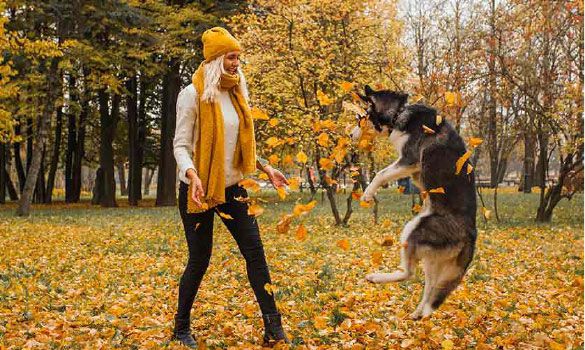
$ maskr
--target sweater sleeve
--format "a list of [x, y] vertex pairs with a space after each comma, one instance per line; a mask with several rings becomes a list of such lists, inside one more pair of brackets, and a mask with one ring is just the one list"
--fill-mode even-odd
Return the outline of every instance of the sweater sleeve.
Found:
[[198, 107], [197, 104], [197, 93], [193, 85], [191, 84], [180, 91], [177, 99], [176, 110], [176, 124], [175, 135], [173, 141], [173, 151], [176, 162], [179, 169], [179, 178], [185, 182], [189, 182], [186, 176], [186, 171], [191, 168], [196, 170], [192, 158], [193, 143], [197, 140], [193, 140], [193, 136], [198, 123], [197, 122]]

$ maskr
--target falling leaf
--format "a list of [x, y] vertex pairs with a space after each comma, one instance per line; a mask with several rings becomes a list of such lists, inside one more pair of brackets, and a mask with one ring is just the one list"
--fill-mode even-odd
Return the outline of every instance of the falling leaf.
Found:
[[415, 213], [419, 213], [422, 209], [422, 207], [418, 204], [416, 202], [412, 208], [412, 211]]
[[318, 136], [317, 141], [318, 144], [324, 147], [327, 147], [329, 143], [329, 136], [327, 133], [323, 132]]
[[451, 92], [447, 91], [446, 93], [445, 91], [445, 100], [446, 106], [450, 107], [457, 106], [461, 105], [461, 97], [459, 93], [457, 92]]
[[289, 189], [294, 191], [299, 190], [300, 184], [300, 180], [298, 177], [294, 177], [289, 179]]
[[283, 200], [285, 199], [287, 195], [286, 191], [284, 187], [279, 187], [275, 190], [277, 190], [277, 193], [281, 200]]
[[250, 190], [254, 192], [256, 192], [260, 190], [260, 185], [254, 180], [250, 178], [247, 178], [240, 181], [239, 184], [241, 186], [248, 190]]
[[405, 187], [403, 186], [398, 186], [397, 189], [398, 193], [403, 194], [405, 191]]
[[342, 90], [347, 93], [348, 92], [352, 90], [354, 85], [353, 83], [345, 81], [344, 81], [339, 84]]
[[422, 125], [423, 131], [426, 134], [435, 134], [435, 131], [434, 130], [430, 128], [425, 125]]
[[293, 156], [289, 154], [285, 155], [285, 156], [283, 160], [283, 163], [288, 166], [294, 166], [294, 163]]
[[253, 204], [248, 207], [248, 215], [256, 217], [260, 215], [264, 212], [264, 208], [263, 208], [258, 204]]
[[299, 151], [296, 156], [297, 161], [304, 164], [307, 162], [308, 158], [306, 154], [302, 151]]
[[285, 214], [287, 215], [282, 216], [276, 226], [277, 232], [283, 234], [288, 232], [290, 228], [290, 225], [294, 216], [290, 214]]
[[388, 247], [393, 245], [394, 243], [394, 239], [392, 237], [388, 236], [386, 237], [385, 237], [381, 243], [381, 246]]
[[359, 149], [367, 151], [371, 149], [371, 141], [367, 139], [363, 139], [358, 142], [358, 147]]
[[467, 166], [466, 173], [469, 174], [473, 171], [473, 167], [472, 165], [468, 163]]
[[445, 191], [443, 187], [437, 187], [439, 188], [435, 188], [428, 191], [429, 193], [444, 194], [445, 194]]
[[472, 153], [469, 149], [467, 152], [466, 152], [457, 160], [456, 165], [456, 170], [455, 174], [458, 175], [459, 175], [461, 171], [463, 166], [467, 160], [468, 160]]
[[260, 120], [268, 120], [269, 118], [267, 114], [263, 111], [260, 109], [256, 107], [252, 107], [250, 111], [253, 119]]
[[343, 250], [345, 251], [349, 250], [350, 246], [349, 241], [347, 239], [337, 240], [337, 246]]
[[355, 201], [360, 200], [362, 193], [363, 192], [357, 191], [352, 191], [351, 193], [352, 199], [357, 200]]
[[378, 251], [374, 251], [371, 256], [371, 260], [373, 265], [380, 265], [382, 261], [382, 252]]
[[334, 102], [334, 99], [329, 98], [327, 95], [320, 90], [318, 90], [317, 93], [317, 98], [320, 104], [324, 106], [326, 106]]
[[259, 179], [267, 181], [269, 180], [269, 176], [265, 173], [263, 173], [263, 172], [259, 174], [258, 177]]
[[373, 201], [360, 201], [360, 203], [359, 203], [361, 207], [366, 208], [370, 208], [372, 205]]
[[327, 158], [321, 158], [319, 161], [320, 168], [326, 171], [333, 169], [334, 165], [333, 161], [331, 159]]
[[269, 283], [266, 283], [264, 286], [265, 291], [270, 295], [275, 295], [273, 294], [277, 291], [277, 287], [276, 286]]
[[268, 138], [265, 142], [265, 144], [269, 147], [276, 147], [282, 144], [282, 140], [281, 140], [277, 137], [273, 137], [275, 136]]
[[312, 210], [316, 205], [317, 201], [314, 200], [304, 205], [302, 204], [296, 204], [293, 210], [293, 215], [298, 216], [306, 214]]
[[483, 139], [474, 137], [471, 137], [468, 141], [468, 143], [470, 146], [475, 148], [476, 147], [483, 143]]
[[219, 214], [219, 216], [225, 219], [232, 220], [234, 219], [230, 214], [224, 213], [218, 210], [215, 211]]
[[439, 126], [442, 122], [443, 121], [443, 117], [441, 115], [437, 115], [436, 118], [436, 125]]
[[278, 155], [274, 154], [273, 154], [268, 157], [268, 159], [270, 164], [273, 165], [277, 165], [279, 163], [280, 159]]
[[491, 210], [489, 210], [485, 207], [482, 207], [482, 211], [483, 215], [487, 221], [488, 220], [489, 220], [491, 216]]
[[303, 224], [300, 224], [297, 229], [295, 233], [295, 236], [298, 241], [302, 241], [306, 240], [308, 232], [307, 231]]
[[272, 127], [274, 127], [278, 125], [279, 123], [279, 119], [275, 118], [271, 118], [270, 120], [269, 118], [268, 124]]

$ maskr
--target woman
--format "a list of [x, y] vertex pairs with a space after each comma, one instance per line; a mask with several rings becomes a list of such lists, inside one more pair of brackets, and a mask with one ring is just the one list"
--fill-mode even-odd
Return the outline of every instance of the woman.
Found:
[[194, 349], [197, 345], [190, 331], [190, 313], [196, 293], [208, 266], [212, 250], [212, 237], [214, 213], [223, 213], [219, 216], [236, 241], [241, 252], [245, 259], [248, 277], [263, 315], [265, 329], [264, 340], [265, 345], [288, 340], [283, 330], [280, 317], [273, 296], [267, 293], [264, 286], [271, 282], [256, 218], [248, 214], [246, 202], [241, 199], [247, 197], [246, 190], [238, 185], [243, 176], [258, 169], [265, 172], [274, 186], [279, 187], [289, 184], [282, 173], [266, 164], [264, 160], [256, 157], [256, 151], [253, 122], [248, 104], [248, 94], [245, 80], [239, 65], [240, 43], [226, 30], [217, 26], [202, 34], [204, 60], [192, 77], [193, 82], [179, 93], [177, 104], [177, 119], [174, 143], [174, 153], [179, 169], [180, 186], [179, 195], [179, 208], [189, 250], [189, 259], [179, 284], [178, 309], [175, 318], [173, 338]]

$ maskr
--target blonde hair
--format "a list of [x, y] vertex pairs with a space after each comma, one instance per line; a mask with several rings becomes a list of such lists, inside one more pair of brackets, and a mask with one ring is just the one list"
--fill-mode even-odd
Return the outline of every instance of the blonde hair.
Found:
[[[202, 97], [203, 100], [209, 103], [213, 103], [218, 101], [220, 90], [220, 80], [222, 74], [226, 73], [223, 63], [224, 57], [226, 55], [221, 55], [210, 62], [204, 65], [204, 89]], [[240, 66], [237, 70], [240, 80], [238, 87], [247, 102], [249, 102], [249, 95], [246, 80]]]

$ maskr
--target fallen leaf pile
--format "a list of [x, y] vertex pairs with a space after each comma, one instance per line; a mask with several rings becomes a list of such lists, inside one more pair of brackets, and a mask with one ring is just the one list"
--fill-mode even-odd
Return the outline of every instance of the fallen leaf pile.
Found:
[[[463, 282], [431, 318], [420, 321], [410, 321], [407, 316], [418, 305], [423, 285], [423, 274], [419, 271], [414, 280], [384, 285], [371, 284], [365, 280], [366, 273], [395, 270], [399, 264], [400, 230], [411, 217], [409, 196], [403, 196], [393, 189], [379, 192], [380, 212], [379, 224], [373, 224], [370, 209], [356, 208], [348, 228], [333, 226], [328, 202], [311, 202], [307, 193], [292, 192], [282, 201], [274, 191], [262, 191], [264, 214], [258, 218], [272, 281], [264, 287], [275, 296], [294, 349], [378, 349], [393, 348], [430, 349], [577, 349], [583, 346], [583, 196], [560, 203], [552, 225], [535, 225], [531, 219], [539, 194], [524, 195], [502, 190], [498, 207], [503, 225], [478, 220], [478, 237], [476, 255]], [[15, 218], [10, 205], [0, 207], [0, 349], [36, 348], [125, 349], [184, 349], [170, 339], [177, 299], [178, 283], [187, 259], [187, 247], [177, 207], [156, 208], [152, 207], [104, 209], [79, 204], [75, 205], [37, 205], [30, 219]], [[217, 217], [215, 221], [213, 256], [192, 310], [192, 328], [202, 348], [235, 349], [259, 349], [263, 330], [261, 315], [247, 279], [245, 264], [235, 242]], [[348, 193], [339, 197], [341, 203]]]

